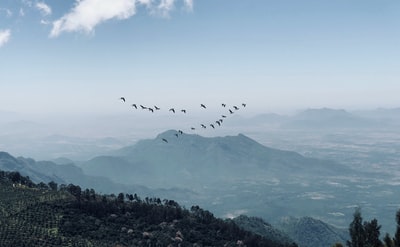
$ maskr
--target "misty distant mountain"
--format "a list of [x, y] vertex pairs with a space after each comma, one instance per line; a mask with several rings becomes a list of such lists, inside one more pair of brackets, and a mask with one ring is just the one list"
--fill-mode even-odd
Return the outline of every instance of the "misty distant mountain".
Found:
[[400, 108], [390, 108], [392, 109], [386, 108], [377, 108], [379, 109], [369, 110], [364, 110], [354, 111], [353, 113], [358, 116], [362, 117], [366, 119], [370, 119], [379, 123], [385, 126], [400, 126]]
[[[208, 138], [191, 134], [183, 134], [176, 137], [176, 131], [171, 130], [160, 134], [154, 139], [140, 141], [135, 145], [126, 147], [115, 152], [113, 156], [101, 156], [90, 160], [82, 165], [84, 172], [91, 175], [104, 176], [125, 184], [138, 183], [148, 186], [171, 187], [179, 186], [196, 185], [201, 186], [215, 182], [251, 179], [263, 179], [286, 176], [294, 173], [298, 175], [305, 174], [338, 174], [348, 170], [342, 166], [331, 161], [325, 161], [304, 157], [297, 153], [269, 148], [262, 145], [242, 134], [236, 136], [216, 137]], [[167, 139], [168, 143], [163, 142], [162, 138]]]
[[366, 128], [377, 127], [378, 125], [375, 121], [358, 116], [354, 114], [348, 112], [342, 109], [320, 108], [322, 109], [308, 109], [290, 118], [290, 120], [283, 124], [282, 127], [287, 128], [294, 128], [327, 129], [353, 129]]
[[293, 239], [300, 247], [327, 247], [331, 246], [335, 243], [340, 243], [345, 244], [348, 239], [349, 241], [349, 234], [347, 229], [343, 229], [335, 227], [324, 222], [310, 217], [295, 218], [293, 217], [287, 217], [281, 220], [280, 224], [276, 225], [277, 228], [280, 229]]

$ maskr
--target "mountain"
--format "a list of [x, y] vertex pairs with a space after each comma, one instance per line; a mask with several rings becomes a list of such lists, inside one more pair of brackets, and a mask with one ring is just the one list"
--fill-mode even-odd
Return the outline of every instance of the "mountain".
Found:
[[276, 227], [284, 232], [289, 236], [301, 247], [327, 247], [331, 246], [335, 243], [340, 243], [344, 244], [349, 238], [349, 234], [347, 229], [340, 229], [316, 219], [309, 217], [296, 218], [292, 217], [286, 217], [280, 221], [280, 222]]
[[245, 230], [255, 233], [259, 235], [275, 241], [285, 243], [289, 245], [295, 242], [287, 235], [287, 234], [282, 231], [277, 229], [270, 224], [266, 222], [262, 219], [258, 217], [249, 217], [244, 215], [240, 215], [240, 216], [233, 219], [234, 222], [240, 227]]
[[213, 214], [197, 206], [193, 206], [190, 210], [185, 209], [173, 200], [154, 198], [142, 200], [137, 194], [126, 197], [122, 193], [117, 196], [96, 194], [94, 190], [86, 190], [72, 184], [62, 188], [47, 188], [33, 183], [26, 177], [22, 177], [17, 173], [8, 173], [0, 170], [0, 246], [96, 246], [100, 247], [107, 246], [239, 246], [290, 247], [287, 244], [263, 237], [241, 229], [233, 222], [215, 218]]
[[[94, 158], [85, 163], [81, 167], [86, 174], [108, 177], [114, 181], [128, 184], [135, 183], [153, 187], [203, 186], [207, 184], [224, 181], [231, 182], [236, 180], [255, 179], [261, 179], [286, 176], [292, 174], [300, 175], [305, 173], [310, 174], [338, 174], [348, 170], [344, 167], [331, 161], [325, 161], [304, 157], [297, 153], [269, 148], [262, 145], [242, 134], [236, 136], [216, 137], [208, 138], [192, 134], [182, 134], [176, 137], [176, 131], [172, 130], [159, 134], [155, 139], [138, 141], [135, 145], [126, 147], [117, 151], [111, 156], [102, 156]], [[162, 139], [167, 139], [168, 143], [163, 142]]]
[[302, 128], [311, 129], [355, 129], [364, 128], [379, 127], [378, 123], [370, 119], [367, 119], [362, 117], [346, 111], [347, 110], [339, 109], [322, 108], [320, 109], [308, 109], [294, 116], [288, 121], [281, 126], [287, 128], [291, 128], [295, 129], [297, 128], [304, 129]]

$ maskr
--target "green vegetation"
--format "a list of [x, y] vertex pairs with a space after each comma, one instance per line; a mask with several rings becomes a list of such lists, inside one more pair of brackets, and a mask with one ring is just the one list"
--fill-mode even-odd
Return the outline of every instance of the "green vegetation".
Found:
[[83, 190], [78, 186], [71, 184], [58, 186], [55, 182], [35, 184], [27, 177], [23, 177], [17, 172], [8, 172], [0, 171], [0, 246], [94, 246], [98, 247], [107, 246], [279, 246], [285, 247], [289, 245], [265, 238], [241, 229], [231, 220], [216, 219], [213, 214], [196, 206], [191, 207], [190, 210], [183, 208], [175, 201], [156, 198], [147, 198], [141, 199], [137, 194], [99, 195], [92, 189]]
[[[374, 219], [370, 221], [363, 221], [360, 210], [358, 207], [353, 215], [353, 221], [350, 223], [349, 228], [350, 240], [346, 243], [348, 247], [400, 247], [400, 210], [397, 211], [396, 216], [397, 227], [396, 232], [394, 238], [391, 238], [387, 232], [382, 242], [380, 239], [380, 233], [381, 225], [379, 225], [377, 219]], [[343, 246], [341, 243], [337, 243], [331, 246], [336, 247]]]

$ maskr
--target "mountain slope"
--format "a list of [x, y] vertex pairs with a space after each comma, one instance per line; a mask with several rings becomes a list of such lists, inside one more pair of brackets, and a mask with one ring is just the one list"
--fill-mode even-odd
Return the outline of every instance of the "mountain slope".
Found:
[[[225, 221], [214, 217], [211, 213], [196, 206], [187, 211], [171, 200], [161, 200], [157, 198], [142, 200], [136, 195], [128, 201], [123, 194], [118, 196], [101, 195], [83, 190], [78, 186], [70, 185], [60, 190], [52, 190], [40, 188], [26, 178], [0, 171], [0, 246], [153, 246], [259, 246], [290, 247], [288, 245], [242, 230], [231, 221]], [[21, 184], [16, 186], [12, 183]]]

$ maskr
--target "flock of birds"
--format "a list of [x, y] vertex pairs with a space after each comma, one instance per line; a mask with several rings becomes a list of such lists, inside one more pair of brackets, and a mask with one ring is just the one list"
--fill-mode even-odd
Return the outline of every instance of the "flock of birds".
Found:
[[[222, 108], [227, 109], [225, 114], [221, 114], [219, 118], [213, 122], [207, 125], [203, 123], [199, 124], [199, 128], [205, 129], [208, 127], [215, 129], [216, 127], [220, 127], [224, 121], [228, 116], [229, 115], [233, 114], [241, 108], [236, 105], [232, 105], [234, 106], [228, 107], [226, 103], [222, 103], [221, 106]], [[160, 111], [162, 109], [161, 108], [155, 105], [151, 106], [151, 107], [133, 103], [132, 105], [130, 106], [136, 110], [145, 110], [150, 112], [153, 113], [156, 111]], [[170, 111], [172, 115], [178, 112], [185, 114], [187, 113], [187, 109], [183, 109], [167, 108], [169, 113]], [[176, 138], [183, 134], [183, 130], [178, 130], [175, 134]], [[207, 106], [201, 103], [199, 107], [203, 109], [207, 109]], [[126, 98], [124, 97], [120, 97], [120, 100], [124, 103], [126, 103]], [[162, 142], [168, 143], [168, 140], [165, 138], [161, 138]], [[247, 103], [243, 103], [242, 102], [241, 107], [245, 108]], [[189, 128], [193, 131], [197, 130], [195, 129], [197, 128], [193, 126]]]

